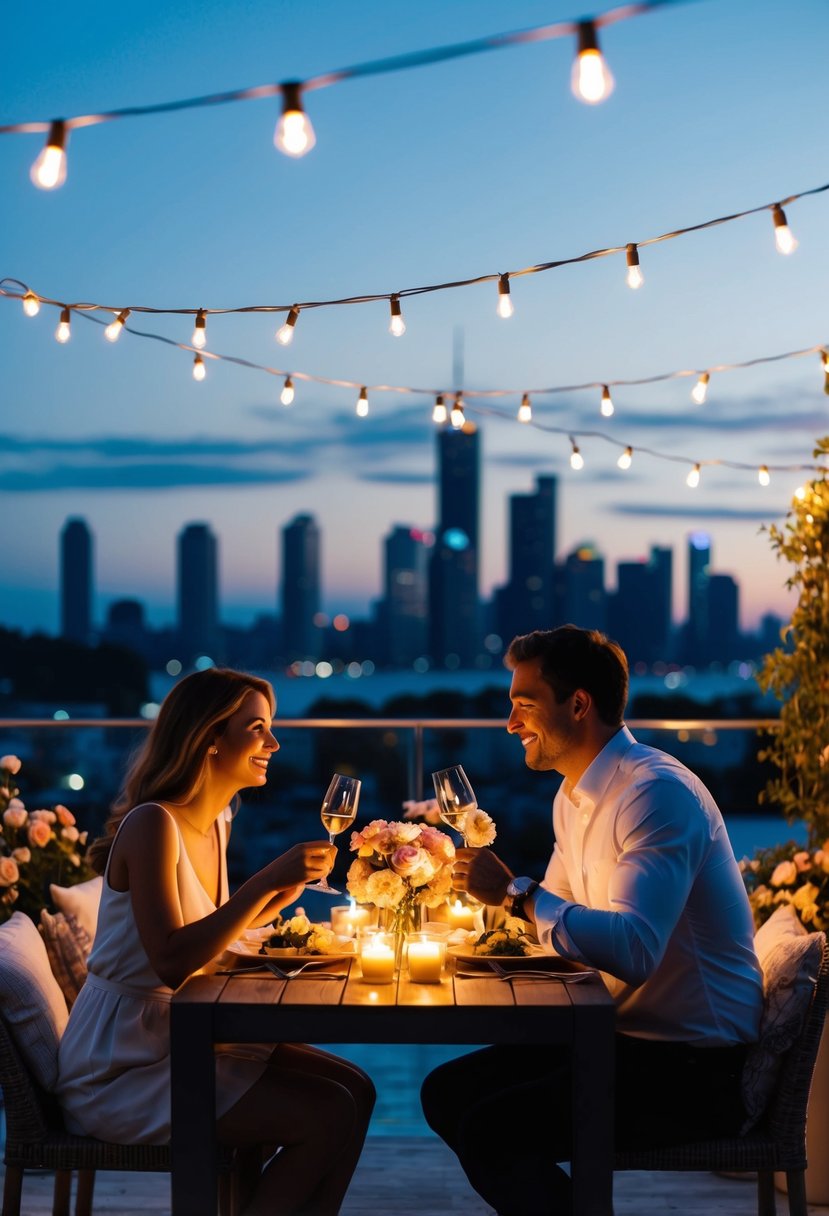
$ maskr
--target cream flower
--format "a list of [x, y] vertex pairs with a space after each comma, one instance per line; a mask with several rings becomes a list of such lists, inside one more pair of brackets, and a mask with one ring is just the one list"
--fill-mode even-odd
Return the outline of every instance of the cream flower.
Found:
[[385, 831], [388, 826], [387, 820], [374, 820], [360, 831], [352, 833], [350, 847], [351, 851], [357, 852], [360, 857], [367, 857], [376, 851], [376, 842]]
[[366, 893], [366, 898], [364, 902], [369, 902], [380, 908], [392, 908], [397, 906], [403, 899], [407, 889], [404, 880], [390, 869], [380, 869], [375, 871], [368, 880], [365, 887]]
[[31, 853], [30, 849], [24, 846], [14, 848], [11, 855], [18, 864], [28, 864], [31, 860]]
[[780, 862], [775, 868], [769, 881], [772, 886], [790, 885], [797, 881], [798, 872], [794, 861], [786, 859]]
[[455, 855], [455, 845], [445, 832], [426, 826], [421, 829], [419, 844], [434, 858], [444, 864], [454, 861]]
[[484, 811], [479, 808], [467, 812], [462, 826], [462, 830], [469, 847], [479, 848], [491, 845], [496, 836], [496, 830], [492, 818]]
[[8, 806], [3, 815], [3, 822], [6, 827], [16, 829], [22, 827], [28, 819], [28, 815], [25, 808]]
[[349, 893], [353, 896], [356, 902], [362, 903], [369, 902], [367, 898], [367, 883], [369, 879], [375, 872], [374, 867], [365, 859], [359, 857], [352, 862], [347, 875], [347, 885]]

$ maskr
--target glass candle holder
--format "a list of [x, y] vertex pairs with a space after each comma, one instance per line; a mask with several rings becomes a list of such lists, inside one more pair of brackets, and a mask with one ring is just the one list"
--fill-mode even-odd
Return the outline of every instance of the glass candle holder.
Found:
[[447, 908], [447, 921], [453, 929], [472, 930], [478, 928], [479, 921], [483, 928], [482, 905], [464, 893], [454, 892], [449, 897]]
[[348, 905], [336, 905], [331, 908], [330, 920], [332, 931], [339, 935], [354, 938], [365, 928], [377, 926], [377, 909], [372, 905], [361, 905], [352, 900]]
[[406, 956], [409, 980], [418, 983], [437, 983], [441, 982], [446, 953], [446, 942], [443, 936], [425, 931], [407, 934], [406, 942]]
[[393, 983], [395, 974], [395, 946], [393, 934], [379, 930], [365, 929], [360, 932], [357, 947], [363, 981], [374, 984]]

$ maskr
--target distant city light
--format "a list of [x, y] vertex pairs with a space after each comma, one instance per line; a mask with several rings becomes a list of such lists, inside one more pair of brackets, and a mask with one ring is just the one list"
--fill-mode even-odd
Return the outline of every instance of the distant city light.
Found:
[[421, 674], [429, 670], [429, 660], [424, 656], [420, 656], [414, 660], [412, 666], [415, 671]]
[[194, 666], [197, 671], [203, 671], [215, 666], [214, 660], [208, 656], [202, 655], [195, 660]]
[[69, 720], [70, 714], [65, 710], [56, 710], [53, 715], [53, 719], [57, 721], [62, 721]]
[[329, 627], [330, 621], [328, 615], [322, 612], [316, 612], [313, 617], [313, 622], [314, 626], [321, 629]]
[[371, 660], [364, 660], [361, 664], [361, 668], [363, 676], [369, 676], [375, 673], [375, 663]]
[[345, 613], [340, 613], [335, 615], [332, 621], [333, 627], [337, 632], [346, 632], [350, 626], [350, 619]]
[[139, 711], [141, 717], [147, 720], [154, 720], [158, 715], [160, 708], [159, 703], [150, 701], [142, 704]]
[[491, 633], [484, 638], [484, 646], [486, 650], [493, 654], [499, 653], [503, 647], [503, 641], [499, 634]]
[[449, 528], [443, 534], [443, 542], [449, 548], [455, 551], [462, 551], [468, 548], [470, 543], [469, 538], [466, 532], [459, 528]]
[[74, 791], [79, 791], [83, 789], [85, 784], [83, 777], [77, 773], [70, 773], [65, 779], [66, 786]]
[[356, 679], [362, 677], [362, 668], [360, 663], [355, 661], [350, 661], [345, 669], [345, 673], [349, 678]]
[[330, 662], [323, 660], [316, 664], [315, 669], [315, 674], [318, 678], [325, 679], [329, 678], [333, 673], [333, 668]]
[[172, 659], [167, 662], [165, 670], [170, 676], [178, 676], [182, 670], [182, 665], [180, 661], [176, 659]]

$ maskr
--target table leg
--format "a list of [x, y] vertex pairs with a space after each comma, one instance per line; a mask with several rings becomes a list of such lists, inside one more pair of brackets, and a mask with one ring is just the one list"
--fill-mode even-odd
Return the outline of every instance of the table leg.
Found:
[[176, 1129], [171, 1145], [171, 1200], [173, 1216], [211, 1216], [217, 1212], [217, 1187], [218, 1181], [215, 1106], [215, 1068], [212, 1027], [213, 1008], [208, 1004], [177, 1005], [174, 1001], [171, 1010], [171, 1098], [172, 1126]]
[[571, 1167], [573, 1210], [579, 1216], [613, 1216], [612, 1191], [613, 1187], [614, 1121], [613, 1090], [614, 1086], [615, 1048], [613, 1010], [598, 1008], [594, 1010], [580, 1009], [580, 1016], [574, 1019], [572, 1118], [573, 1140]]

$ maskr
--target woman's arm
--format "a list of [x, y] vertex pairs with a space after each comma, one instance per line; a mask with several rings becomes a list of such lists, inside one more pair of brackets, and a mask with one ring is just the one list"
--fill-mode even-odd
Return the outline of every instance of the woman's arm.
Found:
[[217, 955], [262, 915], [264, 910], [297, 887], [321, 879], [331, 868], [333, 847], [326, 841], [300, 843], [247, 880], [224, 905], [200, 920], [185, 925], [179, 897], [176, 872], [181, 838], [170, 815], [157, 804], [148, 804], [130, 813], [119, 834], [110, 868], [124, 871], [139, 934], [150, 963], [162, 982], [176, 989], [187, 977]]

